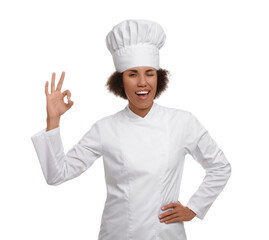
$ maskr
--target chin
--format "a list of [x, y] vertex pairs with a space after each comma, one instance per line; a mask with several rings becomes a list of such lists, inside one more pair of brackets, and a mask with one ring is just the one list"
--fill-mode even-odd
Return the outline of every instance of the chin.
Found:
[[135, 105], [137, 108], [141, 108], [142, 109], [150, 107], [152, 105], [153, 99], [148, 99], [144, 101], [143, 100], [141, 101], [134, 101], [132, 102], [134, 106]]

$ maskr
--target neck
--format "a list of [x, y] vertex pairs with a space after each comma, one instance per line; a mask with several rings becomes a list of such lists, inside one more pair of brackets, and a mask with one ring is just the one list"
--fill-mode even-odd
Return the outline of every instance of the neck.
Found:
[[151, 105], [145, 108], [139, 108], [133, 104], [129, 101], [129, 108], [136, 114], [143, 118], [145, 117], [150, 110], [153, 104], [153, 102], [150, 104]]

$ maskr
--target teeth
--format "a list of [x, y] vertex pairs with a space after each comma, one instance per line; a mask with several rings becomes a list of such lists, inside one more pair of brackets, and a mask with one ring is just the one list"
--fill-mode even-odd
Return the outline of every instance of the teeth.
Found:
[[148, 91], [138, 91], [140, 92], [136, 92], [136, 94], [146, 94], [150, 92]]

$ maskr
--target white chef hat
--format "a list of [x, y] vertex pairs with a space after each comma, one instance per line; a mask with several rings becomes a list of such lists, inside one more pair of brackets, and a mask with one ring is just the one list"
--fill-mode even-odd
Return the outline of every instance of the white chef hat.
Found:
[[153, 67], [157, 70], [159, 70], [159, 49], [164, 45], [166, 38], [164, 31], [161, 25], [156, 22], [148, 20], [138, 19], [128, 19], [121, 22], [114, 26], [111, 31], [107, 34], [106, 39], [106, 44], [108, 49], [112, 55], [115, 68], [119, 72], [123, 72], [128, 69], [133, 67], [140, 66], [148, 66]]

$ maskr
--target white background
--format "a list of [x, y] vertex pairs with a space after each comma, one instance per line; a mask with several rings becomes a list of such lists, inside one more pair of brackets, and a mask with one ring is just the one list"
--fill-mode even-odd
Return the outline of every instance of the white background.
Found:
[[[167, 69], [171, 72], [169, 87], [155, 102], [165, 106], [188, 110], [197, 116], [216, 141], [225, 154], [232, 167], [232, 175], [226, 186], [212, 206], [203, 220], [196, 218], [185, 224], [188, 240], [205, 239], [209, 240], [246, 239], [269, 239], [268, 228], [268, 164], [269, 160], [268, 153], [269, 116], [268, 112], [269, 42], [269, 13], [268, 1], [229, 0], [223, 1], [152, 1], [118, 1], [61, 1], [57, 0], [37, 1], [9, 1], [0, 2], [0, 95], [1, 113], [0, 222], [0, 239], [36, 239], [40, 240], [97, 239], [106, 195], [106, 190], [102, 158], [98, 159], [93, 166], [79, 177], [58, 186], [51, 186], [46, 184], [31, 138], [32, 135], [46, 127], [46, 109], [45, 82], [49, 80], [49, 92], [52, 72], [56, 72], [56, 85], [63, 70], [66, 74], [62, 90], [70, 89], [74, 106], [61, 117], [60, 127], [65, 152], [77, 143], [94, 122], [103, 117], [114, 113], [124, 108], [128, 101], [116, 97], [105, 88], [105, 84], [110, 74], [115, 71], [111, 55], [105, 44], [105, 37], [114, 25], [128, 18], [140, 18], [158, 21], [163, 27], [167, 36], [166, 42], [160, 51], [160, 67]], [[180, 196], [180, 201], [185, 204], [203, 180], [205, 170], [187, 154]]]

